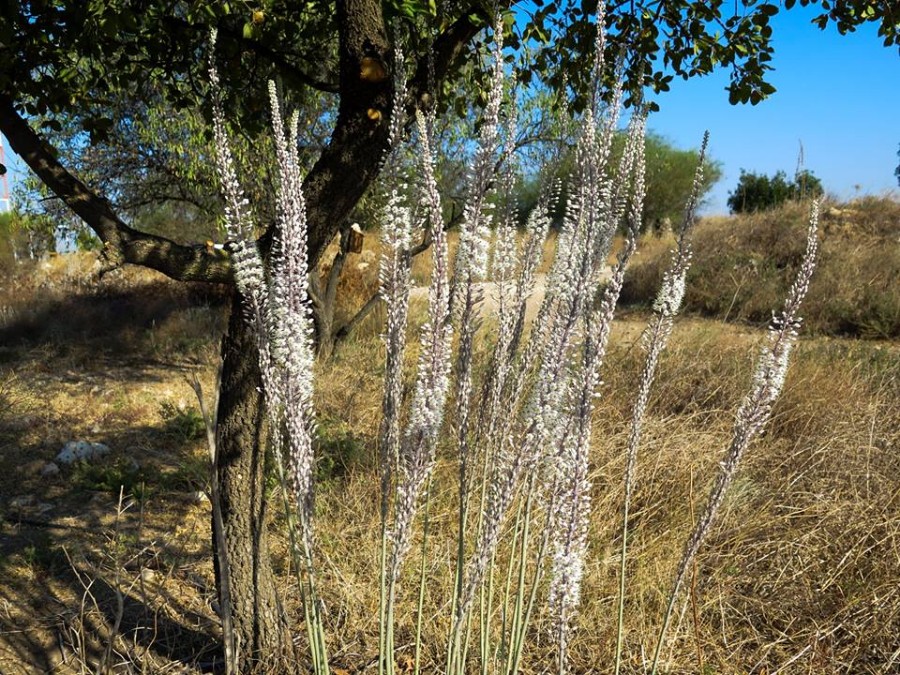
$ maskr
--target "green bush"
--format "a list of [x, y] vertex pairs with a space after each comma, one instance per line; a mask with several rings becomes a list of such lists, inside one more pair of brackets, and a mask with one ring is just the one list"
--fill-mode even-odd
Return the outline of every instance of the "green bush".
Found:
[[798, 172], [792, 181], [788, 181], [785, 173], [781, 170], [771, 177], [746, 171], [742, 169], [736, 190], [729, 194], [727, 204], [732, 213], [749, 213], [768, 210], [779, 206], [787, 201], [819, 196], [824, 193], [821, 181], [811, 172], [806, 170]]

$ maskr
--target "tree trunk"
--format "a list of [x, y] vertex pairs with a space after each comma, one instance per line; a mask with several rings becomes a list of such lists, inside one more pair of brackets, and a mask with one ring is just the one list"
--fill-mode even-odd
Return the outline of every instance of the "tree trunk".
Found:
[[232, 614], [240, 673], [262, 672], [270, 673], [289, 672], [288, 663], [295, 663], [290, 633], [276, 588], [267, 545], [266, 526], [268, 505], [265, 493], [265, 418], [255, 336], [247, 325], [240, 299], [235, 292], [227, 331], [222, 344], [223, 365], [218, 414], [218, 471], [227, 554], [232, 606]]
[[[228, 332], [222, 343], [223, 368], [218, 411], [219, 486], [226, 543], [233, 619], [240, 673], [296, 671], [291, 635], [276, 590], [266, 539], [265, 456], [264, 413], [255, 337], [244, 321], [244, 312], [235, 294]], [[340, 100], [338, 116], [331, 140], [304, 181], [309, 237], [310, 264], [314, 268], [321, 254], [378, 173], [387, 144], [389, 114], [411, 114], [414, 103], [430, 104], [431, 94], [484, 22], [470, 20], [470, 15], [484, 10], [476, 2], [438, 36], [427, 54], [421, 54], [410, 85], [406, 111], [391, 111], [393, 54], [384, 25], [381, 0], [337, 0], [336, 9], [340, 58]], [[230, 257], [203, 245], [182, 245], [165, 238], [134, 230], [119, 217], [112, 205], [61, 165], [52, 149], [30, 125], [15, 104], [16, 92], [7, 88], [0, 91], [0, 128], [14, 149], [43, 182], [91, 227], [104, 243], [103, 253], [111, 265], [130, 263], [153, 268], [177, 280], [232, 283]]]

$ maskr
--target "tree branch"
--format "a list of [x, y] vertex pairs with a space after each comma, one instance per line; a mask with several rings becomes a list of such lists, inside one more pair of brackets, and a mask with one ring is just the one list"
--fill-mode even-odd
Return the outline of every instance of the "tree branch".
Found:
[[209, 252], [204, 245], [192, 246], [180, 245], [168, 239], [134, 230], [124, 223], [107, 200], [99, 196], [61, 165], [49, 146], [18, 112], [12, 99], [6, 93], [0, 93], [0, 128], [14, 150], [48, 188], [68, 205], [97, 235], [104, 243], [104, 254], [112, 265], [130, 263], [149, 267], [181, 281], [231, 282], [231, 266], [228, 258], [215, 251]]
[[382, 299], [381, 293], [376, 291], [348, 322], [335, 331], [334, 340], [336, 344], [352, 332], [354, 328], [366, 318], [378, 305]]
[[[434, 42], [430, 54], [423, 55], [417, 63], [415, 72], [408, 84], [408, 89], [411, 100], [416, 107], [429, 108], [432, 102], [427, 99], [433, 94], [432, 89], [446, 78], [453, 65], [462, 53], [464, 48], [476, 34], [492, 23], [493, 17], [488, 14], [480, 3], [475, 3], [466, 10], [462, 12], [461, 16], [443, 31]], [[479, 16], [486, 22], [477, 24], [470, 19], [471, 14]], [[431, 79], [429, 59], [433, 65], [433, 83]], [[505, 6], [509, 2], [500, 4]]]

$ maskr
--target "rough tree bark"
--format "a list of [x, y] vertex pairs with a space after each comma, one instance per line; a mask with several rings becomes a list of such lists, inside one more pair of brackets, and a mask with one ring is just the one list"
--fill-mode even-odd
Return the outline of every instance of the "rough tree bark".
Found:
[[287, 618], [283, 612], [270, 562], [266, 532], [268, 506], [265, 494], [265, 417], [260, 386], [260, 371], [256, 357], [256, 339], [245, 320], [240, 298], [235, 293], [227, 332], [222, 342], [222, 374], [218, 415], [218, 476], [227, 554], [236, 650], [241, 672], [283, 672], [294, 659]]

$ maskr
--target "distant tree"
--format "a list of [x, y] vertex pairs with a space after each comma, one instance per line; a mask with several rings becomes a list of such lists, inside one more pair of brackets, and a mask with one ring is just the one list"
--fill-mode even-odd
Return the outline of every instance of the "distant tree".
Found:
[[[650, 133], [646, 137], [646, 194], [642, 219], [644, 230], [651, 228], [658, 230], [667, 222], [677, 222], [681, 216], [692, 187], [696, 165], [697, 150], [693, 149], [679, 149], [661, 135]], [[521, 184], [517, 194], [521, 214], [527, 214], [535, 207], [542, 182], [555, 178], [561, 182], [562, 195], [554, 217], [555, 222], [561, 222], [564, 211], [568, 184], [573, 165], [573, 157], [568, 148], [561, 158], [551, 165], [552, 176], [536, 175]], [[704, 167], [703, 182], [698, 193], [701, 201], [722, 177], [721, 163], [707, 157]], [[614, 153], [619, 154], [624, 146], [624, 134], [620, 134], [615, 142]]]
[[785, 172], [780, 171], [770, 177], [766, 175], [746, 171], [742, 169], [736, 189], [729, 194], [727, 204], [732, 213], [742, 213], [762, 211], [774, 208], [789, 200], [821, 195], [824, 191], [820, 180], [811, 171], [803, 170], [797, 173], [792, 181], [788, 180]]
[[[900, 161], [898, 161], [898, 165], [896, 169], [895, 170], [895, 176], [897, 177], [898, 185], [899, 187], [900, 185]], [[900, 160], [900, 149], [898, 149], [898, 160]]]
[[[645, 197], [643, 219], [644, 227], [659, 230], [666, 222], [677, 223], [682, 218], [685, 204], [691, 192], [697, 161], [697, 149], [679, 149], [662, 136], [650, 133], [646, 139], [646, 177], [647, 193]], [[703, 171], [703, 180], [698, 193], [701, 203], [713, 187], [722, 177], [721, 163], [707, 156]]]
[[815, 176], [811, 171], [805, 169], [798, 172], [795, 176], [793, 184], [794, 190], [791, 198], [798, 199], [812, 198], [824, 194], [824, 189], [820, 179]]
[[55, 249], [55, 240], [53, 236], [53, 230], [44, 219], [32, 217], [22, 213], [17, 207], [8, 212], [0, 213], [0, 265], [15, 260], [38, 257]]

